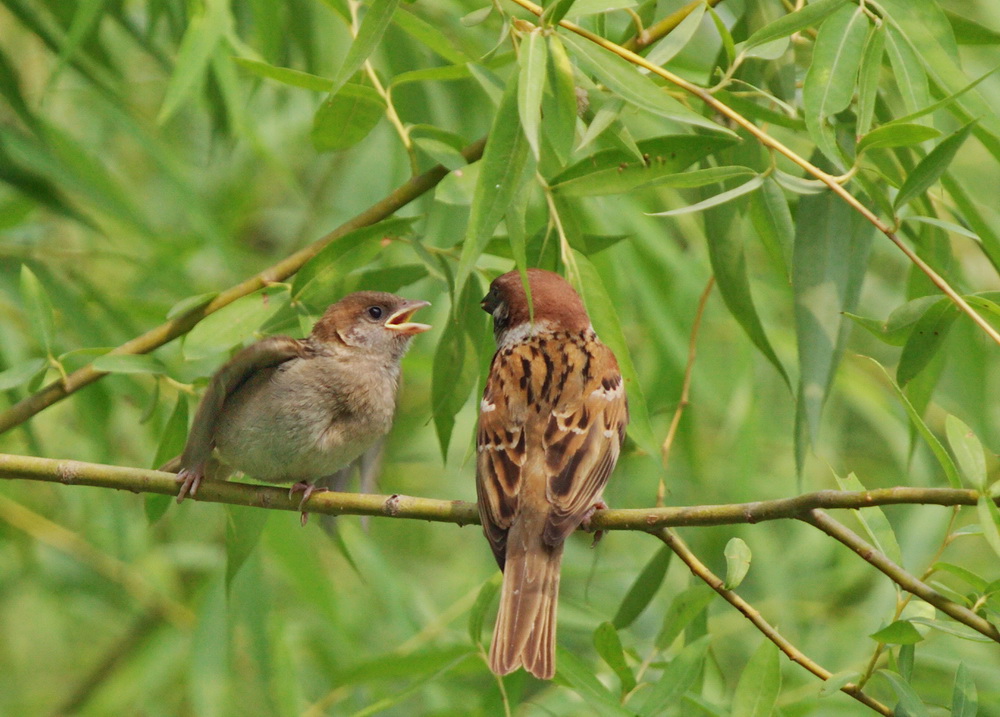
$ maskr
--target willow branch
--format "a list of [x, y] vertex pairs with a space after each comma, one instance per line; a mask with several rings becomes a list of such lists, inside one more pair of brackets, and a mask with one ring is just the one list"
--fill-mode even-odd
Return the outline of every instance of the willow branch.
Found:
[[722, 0], [693, 0], [689, 4], [670, 14], [635, 35], [624, 43], [623, 47], [629, 50], [639, 52], [663, 38], [671, 32], [699, 6], [705, 4], [712, 8], [718, 5]]
[[[414, 177], [398, 187], [381, 200], [316, 241], [240, 283], [220, 293], [205, 305], [197, 307], [158, 326], [112, 350], [110, 354], [145, 354], [154, 350], [191, 330], [201, 320], [238, 299], [273, 283], [283, 281], [294, 274], [307, 262], [328, 245], [352, 231], [373, 224], [386, 218], [435, 187], [449, 172], [444, 166], [438, 165], [422, 174]], [[0, 434], [19, 425], [46, 408], [106, 375], [88, 364], [65, 377], [54, 381], [0, 414]], [[462, 149], [462, 154], [469, 163], [481, 158], [486, 140], [482, 139]]]
[[[591, 529], [654, 531], [664, 527], [748, 524], [781, 519], [804, 519], [817, 509], [859, 509], [870, 506], [900, 504], [975, 505], [979, 497], [978, 491], [961, 489], [897, 487], [856, 492], [825, 490], [783, 499], [736, 504], [597, 510], [591, 521]], [[175, 496], [179, 490], [175, 474], [153, 470], [0, 453], [0, 479], [21, 479], [98, 487]], [[308, 512], [335, 515], [378, 516], [460, 524], [480, 524], [475, 503], [395, 495], [356, 494], [331, 491], [312, 495], [306, 504]], [[230, 481], [205, 481], [199, 489], [196, 500], [201, 501], [298, 512], [300, 497], [289, 497], [287, 488]]]
[[[800, 167], [806, 172], [821, 181], [853, 209], [860, 214], [896, 245], [921, 272], [964, 313], [970, 317], [990, 338], [1000, 345], [1000, 333], [965, 301], [950, 284], [901, 240], [889, 225], [885, 223], [871, 210], [841, 185], [837, 178], [814, 165], [746, 118], [716, 98], [707, 90], [649, 61], [632, 51], [564, 19], [558, 25], [575, 33], [630, 62], [668, 81], [695, 97], [716, 112], [746, 130], [764, 146], [781, 154]], [[510, 0], [536, 15], [541, 16], [544, 9], [529, 0]]]
[[954, 619], [974, 629], [993, 640], [1000, 642], [1000, 633], [995, 626], [971, 610], [950, 600], [904, 569], [848, 528], [831, 517], [821, 510], [816, 509], [805, 514], [800, 519], [810, 524], [847, 546], [905, 590], [937, 608]]
[[[833, 674], [804, 654], [765, 620], [758, 610], [732, 590], [726, 589], [722, 580], [700, 561], [675, 531], [665, 529], [652, 533], [666, 544], [689, 568], [694, 575], [703, 581], [746, 617], [766, 638], [772, 642], [790, 659], [824, 681], [830, 678]], [[893, 710], [864, 693], [856, 684], [849, 683], [839, 688], [845, 693], [882, 715], [890, 716], [894, 714]]]

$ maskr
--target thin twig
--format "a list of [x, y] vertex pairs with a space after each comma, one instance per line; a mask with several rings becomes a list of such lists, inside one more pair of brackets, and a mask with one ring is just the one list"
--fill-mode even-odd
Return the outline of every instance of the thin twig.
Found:
[[[749, 120], [716, 98], [707, 90], [649, 61], [632, 51], [564, 19], [558, 25], [577, 34], [628, 61], [657, 75], [692, 95], [717, 112], [747, 131], [766, 147], [778, 152], [821, 181], [850, 206], [890, 239], [931, 281], [934, 285], [946, 295], [992, 339], [1000, 346], [1000, 333], [965, 301], [950, 284], [901, 240], [890, 226], [881, 221], [877, 215], [841, 185], [835, 176], [829, 174], [799, 155]], [[544, 9], [529, 0], [510, 0], [516, 4], [537, 15], [541, 15]]]
[[1000, 643], [1000, 631], [988, 621], [967, 608], [950, 600], [904, 569], [848, 528], [831, 517], [823, 511], [816, 509], [804, 514], [800, 519], [810, 524], [847, 546], [905, 590], [937, 608], [957, 621], [966, 625], [995, 641]]
[[[918, 504], [949, 506], [976, 505], [979, 495], [977, 490], [897, 487], [856, 492], [825, 490], [782, 499], [736, 504], [597, 510], [590, 521], [593, 530], [632, 530], [649, 531], [664, 527], [751, 524], [772, 520], [802, 518], [817, 509], [859, 509], [875, 505]], [[160, 471], [0, 453], [0, 479], [23, 479], [124, 490], [175, 496], [179, 490], [175, 474]], [[362, 515], [414, 519], [463, 525], [480, 523], [475, 503], [396, 495], [352, 494], [332, 491], [312, 494], [305, 506], [308, 512], [336, 515]], [[205, 481], [199, 489], [196, 500], [299, 512], [299, 497], [289, 497], [287, 488], [230, 481]]]
[[[148, 353], [186, 333], [204, 318], [236, 300], [273, 283], [283, 281], [297, 272], [304, 264], [332, 242], [357, 229], [373, 224], [390, 216], [398, 210], [435, 187], [450, 171], [443, 166], [439, 164], [430, 170], [405, 182], [381, 200], [316, 241], [246, 280], [222, 292], [206, 304], [174, 318], [123, 344], [109, 353], [116, 354], [143, 354]], [[103, 377], [105, 373], [87, 365], [44, 387], [0, 414], [0, 434], [19, 425], [49, 406]], [[467, 162], [473, 162], [481, 158], [486, 140], [482, 139], [461, 150]]]
[[[790, 659], [824, 681], [830, 678], [833, 674], [804, 654], [765, 620], [758, 610], [732, 590], [725, 589], [723, 581], [702, 563], [675, 531], [666, 529], [651, 533], [670, 547], [673, 551], [689, 568], [694, 575], [703, 581], [746, 617], [766, 638], [772, 642]], [[867, 695], [851, 682], [842, 686], [840, 690], [882, 715], [890, 716], [894, 713], [890, 708]]]
[[664, 37], [671, 32], [699, 6], [707, 3], [710, 8], [720, 4], [722, 0], [694, 0], [688, 4], [638, 33], [623, 44], [626, 49], [638, 52], [648, 47]]
[[[663, 468], [667, 468], [670, 453], [682, 415], [689, 403], [689, 395], [693, 368], [696, 357], [696, 346], [702, 318], [707, 301], [716, 280], [713, 274], [709, 279], [699, 299], [690, 335], [688, 357], [679, 402], [671, 421], [668, 432], [661, 449], [662, 462]], [[661, 476], [658, 485], [656, 500], [656, 507], [663, 507], [666, 492], [664, 477]]]

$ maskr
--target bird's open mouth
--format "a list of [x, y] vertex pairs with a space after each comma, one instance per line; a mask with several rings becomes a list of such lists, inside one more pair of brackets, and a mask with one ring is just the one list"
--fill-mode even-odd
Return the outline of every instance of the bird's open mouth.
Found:
[[404, 335], [413, 335], [427, 331], [432, 328], [431, 325], [408, 321], [418, 309], [431, 305], [426, 301], [414, 301], [404, 306], [391, 315], [386, 321], [385, 326], [389, 329], [396, 331]]

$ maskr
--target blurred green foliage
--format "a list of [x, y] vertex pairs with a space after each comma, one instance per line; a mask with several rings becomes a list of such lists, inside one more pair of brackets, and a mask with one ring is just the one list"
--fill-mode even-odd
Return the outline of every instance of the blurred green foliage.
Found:
[[[999, 350], [879, 233], [790, 163], [615, 56], [572, 34], [524, 25], [527, 13], [506, 4], [333, 0], [1, 0], [0, 59], [0, 410], [90, 361], [111, 374], [0, 437], [0, 451], [149, 467], [179, 451], [201, 387], [231, 350], [266, 333], [303, 334], [326, 304], [361, 286], [432, 300], [434, 331], [415, 340], [379, 484], [380, 491], [474, 500], [471, 457], [476, 400], [493, 342], [477, 303], [490, 277], [517, 264], [561, 269], [580, 287], [597, 329], [622, 359], [633, 409], [631, 439], [605, 496], [613, 507], [653, 506], [661, 477], [673, 505], [765, 500], [828, 487], [995, 485], [1000, 435]], [[477, 528], [340, 517], [335, 537], [290, 515], [19, 481], [0, 484], [0, 714], [416, 715], [531, 714], [766, 714], [859, 714], [863, 708], [835, 687], [878, 666], [865, 690], [912, 713], [1000, 714], [997, 650], [915, 600], [904, 608], [892, 583], [829, 538], [797, 522], [685, 530], [685, 537], [717, 574], [728, 568], [740, 592], [800, 649], [836, 674], [824, 690], [643, 533], [614, 533], [592, 552], [585, 537], [572, 539], [563, 565], [558, 679], [547, 685], [515, 673], [498, 686], [482, 659], [498, 578]], [[792, 15], [781, 2], [727, 1], [695, 12], [647, 54], [715, 96], [845, 182], [995, 326], [1000, 326], [1000, 222], [995, 201], [1000, 180], [1000, 12], [989, 2], [816, 0]], [[984, 501], [978, 511], [906, 505], [862, 513], [859, 526], [908, 569], [995, 622], [1000, 616], [997, 511]], [[388, 223], [335, 243], [291, 280], [239, 300], [148, 357], [97, 357], [282, 259], [439, 162], [452, 172]], [[559, 0], [548, 5], [546, 22], [563, 15], [618, 43], [681, 7], [679, 2]], [[702, 321], [687, 408], [665, 472], [658, 451], [678, 404], [698, 298], [711, 275], [718, 282]], [[459, 150], [489, 132], [484, 159], [466, 166]]]

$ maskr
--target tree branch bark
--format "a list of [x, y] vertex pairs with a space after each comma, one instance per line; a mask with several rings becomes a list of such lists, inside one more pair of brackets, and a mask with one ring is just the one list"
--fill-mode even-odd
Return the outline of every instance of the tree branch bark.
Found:
[[[737, 504], [597, 510], [590, 523], [593, 530], [632, 530], [654, 532], [665, 527], [747, 524], [783, 519], [807, 519], [816, 509], [858, 509], [877, 505], [924, 504], [947, 506], [977, 504], [978, 491], [961, 489], [896, 487], [856, 492], [825, 490], [782, 499]], [[175, 474], [153, 470], [0, 453], [0, 479], [22, 479], [126, 490], [137, 493], [176, 495], [179, 488]], [[475, 503], [406, 496], [325, 492], [313, 494], [304, 506], [309, 513], [379, 516], [459, 524], [480, 524]], [[299, 497], [289, 497], [287, 488], [230, 481], [204, 481], [195, 500], [299, 512]]]
[[[772, 642], [790, 659], [824, 681], [830, 678], [833, 674], [804, 654], [765, 620], [758, 610], [732, 590], [726, 589], [723, 580], [714, 574], [691, 550], [675, 531], [668, 529], [662, 529], [653, 534], [665, 543], [689, 568], [693, 574], [704, 582], [748, 619], [766, 638]], [[839, 689], [878, 713], [891, 717], [893, 710], [863, 692], [859, 686], [853, 683], [847, 683]]]

